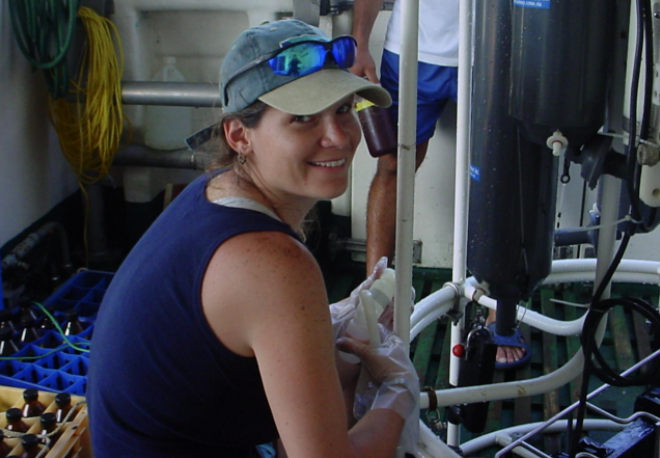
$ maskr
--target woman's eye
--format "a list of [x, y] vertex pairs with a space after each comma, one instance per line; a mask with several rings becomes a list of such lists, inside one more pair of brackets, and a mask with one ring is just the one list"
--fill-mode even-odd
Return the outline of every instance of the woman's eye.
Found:
[[349, 112], [353, 109], [353, 104], [347, 103], [348, 104], [341, 105], [339, 108], [337, 112], [341, 114]]

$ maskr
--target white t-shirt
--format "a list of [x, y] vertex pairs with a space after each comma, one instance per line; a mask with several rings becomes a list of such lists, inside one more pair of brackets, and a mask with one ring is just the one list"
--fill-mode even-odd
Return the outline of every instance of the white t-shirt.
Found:
[[[419, 24], [418, 47], [418, 61], [437, 65], [453, 67], [458, 66], [459, 14], [459, 0], [419, 0]], [[401, 54], [401, 38], [402, 34], [401, 13], [401, 1], [394, 1], [393, 10], [388, 24], [384, 48], [397, 54]]]

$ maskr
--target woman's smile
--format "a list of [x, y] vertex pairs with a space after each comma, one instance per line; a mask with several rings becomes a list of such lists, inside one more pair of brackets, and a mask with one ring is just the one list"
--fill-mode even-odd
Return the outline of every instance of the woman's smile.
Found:
[[335, 160], [319, 161], [310, 161], [307, 163], [314, 166], [318, 166], [326, 168], [337, 168], [343, 166], [347, 162], [346, 158], [342, 158], [342, 159]]

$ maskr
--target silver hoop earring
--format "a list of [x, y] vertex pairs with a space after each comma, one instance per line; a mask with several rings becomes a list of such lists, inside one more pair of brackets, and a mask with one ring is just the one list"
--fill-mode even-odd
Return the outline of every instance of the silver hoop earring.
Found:
[[238, 161], [240, 165], [244, 165], [245, 164], [247, 160], [246, 156], [241, 153], [239, 153], [238, 156]]

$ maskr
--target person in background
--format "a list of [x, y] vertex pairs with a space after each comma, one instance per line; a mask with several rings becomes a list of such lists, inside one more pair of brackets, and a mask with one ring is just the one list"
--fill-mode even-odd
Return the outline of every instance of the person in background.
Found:
[[[255, 457], [258, 446], [279, 439], [289, 458], [393, 458], [407, 417], [419, 424], [419, 382], [403, 342], [382, 326], [380, 346], [370, 346], [344, 336], [345, 318], [354, 313], [355, 303], [350, 300], [330, 308], [320, 267], [304, 244], [301, 227], [306, 215], [317, 200], [337, 197], [347, 189], [350, 165], [362, 134], [354, 108], [356, 94], [383, 107], [392, 103], [387, 91], [348, 72], [355, 58], [355, 40], [347, 35], [331, 40], [323, 31], [296, 20], [283, 20], [251, 28], [238, 36], [221, 64], [220, 81], [224, 112], [218, 124], [189, 139], [193, 145], [216, 135], [221, 146], [219, 164], [224, 167], [204, 174], [188, 185], [151, 226], [118, 269], [106, 293], [96, 321], [88, 375], [87, 397], [95, 458], [136, 457]], [[342, 391], [355, 384], [360, 366], [376, 381], [367, 412], [355, 422], [348, 419]], [[337, 348], [359, 356], [361, 365], [350, 365], [335, 357]], [[377, 270], [358, 290], [368, 287], [379, 275]], [[297, 59], [294, 66], [280, 63]]]
[[[427, 153], [429, 140], [433, 136], [437, 123], [449, 99], [457, 101], [458, 50], [459, 38], [459, 0], [419, 0], [418, 64], [417, 124], [416, 145], [416, 171], [422, 163]], [[350, 71], [376, 84], [381, 84], [392, 95], [393, 103], [390, 110], [393, 119], [398, 120], [399, 60], [402, 40], [401, 1], [395, 0], [387, 28], [379, 78], [376, 71], [374, 60], [369, 50], [369, 40], [378, 14], [385, 0], [355, 0], [353, 29], [352, 33], [358, 44], [356, 62]], [[367, 273], [371, 271], [378, 260], [383, 256], [393, 260], [395, 247], [397, 170], [397, 155], [393, 153], [378, 157], [377, 170], [370, 187], [367, 208]], [[495, 336], [499, 344], [496, 359], [496, 367], [504, 369], [517, 367], [528, 360], [528, 347], [518, 332], [514, 340]], [[486, 324], [494, 323], [497, 314], [491, 309]], [[494, 333], [494, 325], [490, 328]]]

